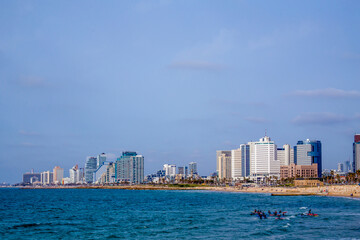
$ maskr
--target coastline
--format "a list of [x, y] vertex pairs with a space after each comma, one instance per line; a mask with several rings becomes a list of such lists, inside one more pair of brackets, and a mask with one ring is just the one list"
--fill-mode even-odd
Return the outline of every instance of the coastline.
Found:
[[269, 193], [275, 196], [302, 196], [306, 195], [323, 196], [350, 197], [360, 198], [360, 185], [334, 185], [330, 186], [308, 187], [245, 187], [241, 188], [237, 187], [222, 187], [206, 186], [176, 187], [168, 186], [146, 185], [132, 185], [130, 186], [59, 186], [21, 187], [21, 189], [113, 189], [136, 190], [202, 190], [209, 191], [230, 192], [253, 193]]

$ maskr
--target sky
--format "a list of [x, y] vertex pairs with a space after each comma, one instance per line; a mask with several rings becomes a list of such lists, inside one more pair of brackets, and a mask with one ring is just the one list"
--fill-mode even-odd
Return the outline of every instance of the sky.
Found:
[[86, 157], [106, 152], [110, 160], [114, 160], [124, 151], [135, 151], [145, 157], [145, 175], [158, 171], [166, 163], [182, 166], [194, 161], [198, 163], [198, 170], [201, 175], [208, 175], [216, 171], [216, 150], [235, 150], [240, 144], [260, 139], [266, 133], [280, 147], [285, 144], [295, 145], [298, 140], [315, 139], [322, 141], [323, 168], [337, 168], [337, 163], [352, 159], [352, 145], [354, 133], [360, 132], [360, 1], [346, 1], [171, 1], [98, 1], [86, 0], [62, 1], [0, 0], [0, 182], [22, 182], [22, 174], [32, 169], [36, 172], [51, 170], [56, 166], [63, 167], [66, 177], [69, 169], [76, 164], [84, 166]]

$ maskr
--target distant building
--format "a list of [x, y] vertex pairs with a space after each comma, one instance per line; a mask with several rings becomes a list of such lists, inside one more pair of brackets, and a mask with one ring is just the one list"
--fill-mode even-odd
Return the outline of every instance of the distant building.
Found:
[[183, 175], [184, 177], [185, 174], [184, 167], [178, 167], [178, 174]]
[[107, 160], [106, 155], [107, 154], [103, 153], [97, 156], [97, 168], [101, 167], [106, 161]]
[[85, 165], [85, 182], [89, 184], [95, 183], [94, 182], [94, 174], [97, 169], [97, 167], [98, 159], [95, 157], [87, 157]]
[[231, 177], [233, 180], [240, 179], [242, 176], [243, 178], [242, 171], [242, 152], [240, 147], [239, 149], [237, 149], [231, 150]]
[[62, 182], [62, 180], [64, 176], [64, 169], [58, 166], [55, 166], [53, 170], [53, 182], [56, 184], [61, 184]]
[[163, 170], [165, 170], [165, 176], [169, 177], [173, 177], [173, 179], [176, 175], [176, 165], [170, 164], [164, 164], [163, 166]]
[[127, 152], [123, 152], [121, 157], [117, 158], [117, 160], [115, 164], [115, 175], [116, 181], [121, 182], [127, 182], [131, 184], [138, 184], [143, 183], [144, 179], [144, 158], [142, 155], [138, 155], [136, 152], [132, 152], [126, 151]]
[[280, 166], [285, 165], [289, 165], [292, 163], [294, 163], [294, 151], [290, 146], [289, 144], [285, 144], [284, 146], [283, 144], [283, 148], [277, 148], [277, 160], [281, 161], [280, 162]]
[[197, 163], [195, 162], [190, 162], [189, 165], [189, 174], [192, 175], [196, 175], [198, 174], [197, 169]]
[[218, 151], [217, 152], [217, 157], [216, 155], [217, 161], [217, 171], [219, 179], [226, 179], [230, 180], [231, 178], [231, 174], [232, 170], [231, 165], [231, 151], [226, 151], [220, 150]]
[[354, 171], [353, 170], [351, 166], [351, 162], [350, 161], [346, 161], [345, 164], [345, 171], [346, 173]]
[[44, 185], [48, 185], [53, 183], [53, 173], [49, 171], [45, 171], [41, 173], [41, 183]]
[[344, 172], [344, 164], [342, 163], [338, 163], [338, 167], [337, 172], [345, 173]]
[[353, 163], [352, 170], [354, 173], [358, 170], [360, 170], [360, 134], [355, 134], [354, 138], [353, 149]]
[[297, 165], [293, 163], [288, 166], [286, 165], [280, 166], [280, 178], [306, 178], [317, 178], [318, 176], [318, 168], [317, 164], [307, 165]]
[[114, 183], [116, 181], [115, 174], [115, 163], [112, 163], [111, 161], [107, 167], [106, 173], [106, 177], [105, 182], [108, 183]]
[[79, 168], [78, 169], [78, 165], [76, 165], [70, 169], [69, 170], [69, 180], [68, 182], [72, 184], [77, 184], [81, 182], [81, 172]]
[[251, 175], [253, 179], [261, 179], [268, 176], [276, 176], [280, 177], [280, 162], [276, 158], [276, 146], [274, 142], [267, 136], [262, 138], [257, 142], [251, 142], [253, 148], [251, 156]]
[[295, 164], [300, 165], [310, 165], [316, 163], [318, 167], [318, 177], [321, 177], [322, 171], [322, 157], [321, 142], [317, 140], [310, 140], [308, 139], [304, 141], [298, 141], [296, 146], [294, 146], [294, 160]]
[[36, 182], [40, 182], [41, 180], [41, 174], [39, 173], [34, 173], [33, 169], [31, 172], [25, 173], [23, 174], [23, 178], [22, 182], [25, 184], [31, 184]]
[[238, 179], [242, 178], [247, 177], [250, 175], [250, 145], [246, 144], [241, 144], [239, 148], [231, 151], [231, 175], [232, 179]]
[[324, 183], [318, 180], [314, 179], [297, 179], [293, 181], [295, 182], [294, 183], [295, 187], [309, 187], [324, 186]]

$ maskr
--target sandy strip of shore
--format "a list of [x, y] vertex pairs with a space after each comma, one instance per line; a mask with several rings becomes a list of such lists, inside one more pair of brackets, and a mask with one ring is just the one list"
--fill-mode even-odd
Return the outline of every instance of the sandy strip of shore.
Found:
[[216, 187], [208, 186], [186, 187], [173, 187], [157, 185], [134, 185], [130, 186], [59, 186], [41, 187], [23, 187], [26, 188], [45, 188], [49, 189], [60, 188], [67, 188], [90, 189], [116, 189], [139, 190], [196, 190], [219, 191], [229, 192], [260, 193], [269, 193], [289, 195], [309, 195], [330, 196], [353, 197], [360, 198], [360, 186], [356, 185], [335, 185], [331, 186], [309, 187], [292, 187], [294, 188], [286, 187], [246, 187], [242, 188], [238, 187]]

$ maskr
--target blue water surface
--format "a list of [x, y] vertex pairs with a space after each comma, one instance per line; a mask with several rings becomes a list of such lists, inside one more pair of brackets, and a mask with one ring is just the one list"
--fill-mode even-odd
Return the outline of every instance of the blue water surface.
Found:
[[[242, 238], [255, 239], [311, 239], [315, 238], [328, 239], [360, 239], [360, 199], [312, 196], [271, 196], [267, 194], [255, 194], [201, 191], [176, 191], [132, 190], [104, 189], [0, 189], [0, 239], [170, 239], [238, 239]], [[283, 220], [278, 220], [273, 217], [263, 220], [249, 214], [255, 209], [288, 211], [288, 216]], [[309, 207], [320, 216], [316, 217], [299, 216], [299, 214], [308, 211]]]

